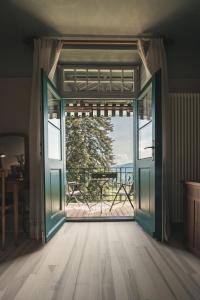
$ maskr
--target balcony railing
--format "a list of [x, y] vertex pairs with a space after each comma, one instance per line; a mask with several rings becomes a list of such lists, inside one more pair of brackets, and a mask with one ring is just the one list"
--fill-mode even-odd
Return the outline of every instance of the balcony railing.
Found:
[[[68, 202], [76, 202], [76, 193], [80, 199], [86, 196], [87, 198], [87, 202], [112, 201], [115, 197], [120, 187], [124, 186], [128, 194], [130, 194], [131, 199], [134, 200], [133, 197], [134, 192], [130, 193], [131, 188], [134, 189], [134, 180], [133, 167], [121, 167], [103, 168], [69, 168], [66, 173], [66, 178], [67, 186], [66, 188], [67, 192]], [[125, 193], [120, 193], [117, 197], [117, 201], [125, 201], [127, 197]], [[79, 196], [77, 192], [81, 192]], [[74, 195], [72, 194], [74, 191]]]

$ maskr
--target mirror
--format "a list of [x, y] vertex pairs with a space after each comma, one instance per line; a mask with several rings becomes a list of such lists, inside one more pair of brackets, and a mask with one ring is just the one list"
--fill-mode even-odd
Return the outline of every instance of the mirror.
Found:
[[[6, 181], [14, 183], [17, 181], [19, 184], [19, 224], [20, 232], [27, 233], [28, 235], [29, 229], [29, 183], [28, 160], [28, 140], [26, 136], [22, 134], [12, 133], [7, 134], [0, 134], [0, 169], [4, 170], [6, 177]], [[11, 218], [8, 223], [8, 229], [12, 231], [12, 220], [13, 218], [11, 214]], [[7, 218], [10, 216], [8, 214]]]
[[2, 134], [4, 135], [0, 135], [0, 169], [3, 168], [8, 178], [16, 179], [22, 181], [27, 182], [28, 177], [27, 166], [27, 143], [26, 138], [24, 135], [16, 134]]

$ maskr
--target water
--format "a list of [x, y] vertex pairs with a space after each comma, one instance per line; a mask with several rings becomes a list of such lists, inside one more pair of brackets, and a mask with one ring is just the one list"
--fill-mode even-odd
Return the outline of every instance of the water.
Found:
[[128, 163], [117, 165], [112, 166], [111, 168], [113, 172], [117, 172], [118, 176], [118, 181], [122, 183], [128, 183], [126, 182], [132, 183], [134, 179], [134, 166], [132, 162]]

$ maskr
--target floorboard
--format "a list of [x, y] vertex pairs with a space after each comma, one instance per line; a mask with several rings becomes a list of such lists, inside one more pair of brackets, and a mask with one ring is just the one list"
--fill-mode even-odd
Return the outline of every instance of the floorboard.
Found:
[[154, 240], [150, 237], [134, 222], [96, 222], [72, 223], [66, 223], [55, 236], [43, 247], [37, 245], [31, 241], [26, 241], [19, 246], [0, 253], [0, 300], [7, 300], [75, 300], [154, 300], [200, 300], [200, 260], [184, 250], [170, 247]]
[[106, 216], [111, 217], [109, 216], [118, 217], [133, 217], [134, 215], [134, 211], [132, 207], [128, 201], [125, 202], [125, 204], [119, 202], [117, 203], [113, 206], [111, 212], [110, 210], [111, 202], [109, 201], [110, 202], [106, 201], [108, 202], [102, 204], [101, 208], [101, 203], [90, 203], [90, 210], [88, 207], [85, 203], [69, 203], [66, 207], [65, 212], [66, 210], [66, 216], [72, 218], [76, 217], [80, 218], [87, 217], [97, 217], [97, 216], [101, 217]]

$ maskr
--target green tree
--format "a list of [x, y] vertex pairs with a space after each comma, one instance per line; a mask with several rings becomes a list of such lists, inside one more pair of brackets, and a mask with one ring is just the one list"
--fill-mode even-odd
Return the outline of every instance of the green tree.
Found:
[[82, 188], [85, 186], [86, 191], [90, 191], [90, 199], [87, 198], [88, 201], [95, 199], [100, 196], [99, 192], [99, 188], [97, 188], [97, 183], [90, 181], [90, 174], [93, 172], [105, 171], [103, 170], [109, 171], [110, 167], [113, 162], [112, 141], [111, 136], [110, 138], [109, 133], [113, 131], [113, 126], [111, 122], [111, 118], [107, 117], [85, 117], [83, 118], [66, 118], [66, 158], [67, 180], [70, 181], [77, 181], [82, 184]]
[[80, 170], [84, 168], [84, 169], [103, 168], [109, 169], [113, 161], [112, 144], [112, 140], [109, 134], [113, 129], [111, 118], [107, 117], [87, 117], [83, 118], [66, 118], [66, 167], [71, 173], [75, 174], [80, 175]]

